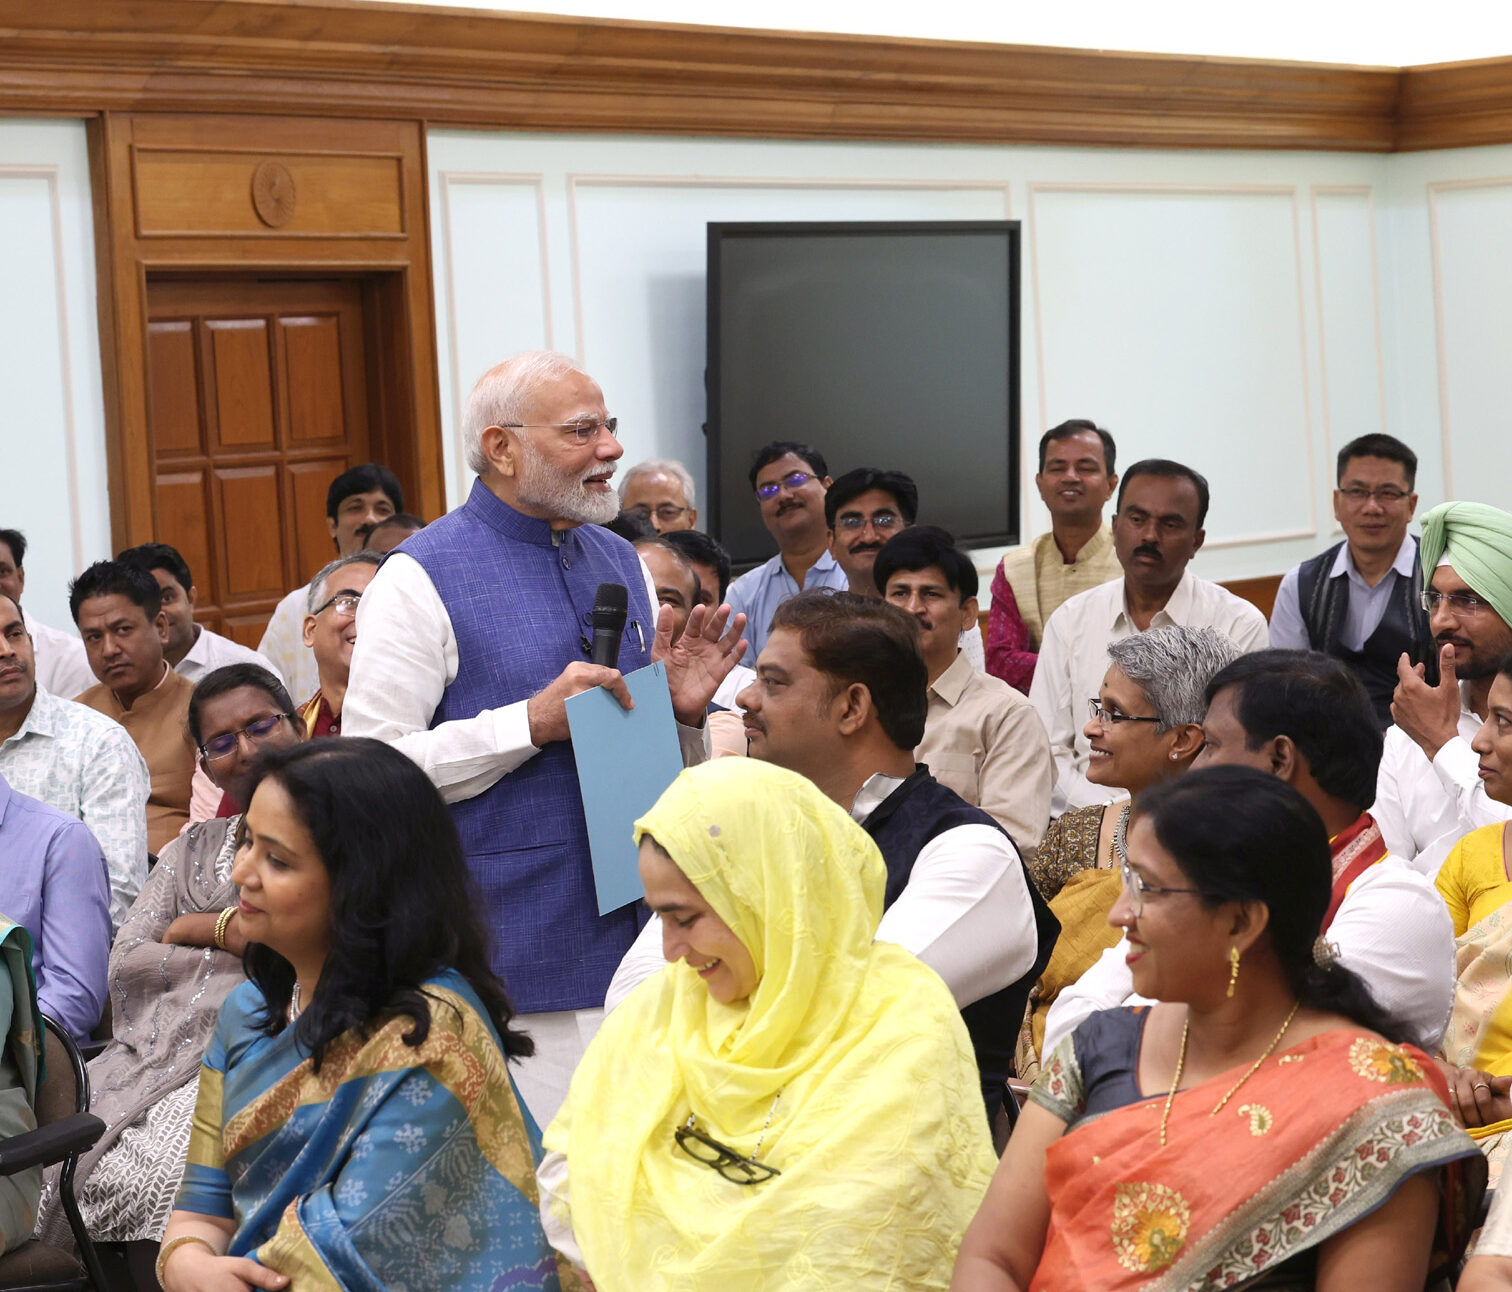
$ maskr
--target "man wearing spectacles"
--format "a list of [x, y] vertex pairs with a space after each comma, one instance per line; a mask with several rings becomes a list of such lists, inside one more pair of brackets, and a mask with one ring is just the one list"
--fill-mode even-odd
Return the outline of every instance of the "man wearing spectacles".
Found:
[[1339, 659], [1356, 672], [1370, 695], [1382, 730], [1391, 725], [1390, 702], [1397, 683], [1397, 660], [1405, 652], [1413, 664], [1430, 664], [1433, 653], [1428, 617], [1420, 604], [1424, 583], [1416, 539], [1407, 532], [1416, 507], [1415, 479], [1417, 456], [1407, 445], [1387, 434], [1371, 433], [1351, 441], [1338, 453], [1334, 513], [1346, 539], [1286, 572], [1279, 587], [1270, 622], [1270, 644], [1275, 648], [1320, 650]]
[[1391, 712], [1395, 723], [1386, 733], [1374, 814], [1392, 851], [1411, 860], [1426, 875], [1434, 876], [1453, 845], [1467, 833], [1482, 826], [1512, 818], [1512, 808], [1488, 797], [1479, 777], [1479, 757], [1469, 745], [1487, 716], [1490, 688], [1502, 659], [1512, 653], [1512, 513], [1478, 503], [1450, 502], [1435, 508], [1423, 518], [1422, 562], [1431, 573], [1422, 601], [1438, 656], [1439, 675], [1434, 685], [1423, 664], [1400, 657]]
[[748, 649], [741, 663], [751, 668], [765, 643], [773, 614], [779, 605], [801, 591], [817, 588], [845, 590], [850, 580], [830, 549], [830, 533], [825, 511], [825, 495], [832, 484], [823, 455], [805, 444], [776, 440], [757, 451], [748, 476], [765, 525], [778, 547], [778, 554], [733, 581], [727, 599], [734, 610], [746, 614]]
[[918, 490], [913, 480], [903, 473], [864, 467], [843, 474], [832, 482], [824, 498], [825, 519], [830, 531], [830, 550], [846, 576], [849, 591], [875, 600], [883, 596], [872, 574], [876, 556], [890, 539], [915, 523], [918, 507]]
[[[686, 761], [707, 757], [707, 710], [712, 694], [739, 658], [744, 618], [695, 605], [675, 645], [671, 609], [658, 611], [656, 589], [631, 544], [603, 527], [620, 511], [612, 479], [622, 452], [619, 427], [597, 382], [567, 356], [537, 350], [514, 356], [484, 373], [469, 395], [462, 418], [463, 449], [476, 478], [465, 503], [406, 539], [362, 592], [342, 720], [344, 735], [381, 738], [416, 760], [450, 805], [494, 940], [492, 961], [535, 1044], [536, 1053], [514, 1071], [537, 1124], [548, 1124], [565, 1095], [574, 1068], [601, 1020], [605, 989], [640, 925], [634, 905], [600, 916], [565, 703], [569, 697], [599, 687], [630, 707], [624, 674], [662, 661]], [[615, 669], [591, 663], [590, 618], [600, 583], [623, 584], [630, 602]]]
[[698, 513], [695, 505], [695, 486], [691, 474], [682, 463], [672, 460], [648, 460], [636, 464], [628, 469], [619, 487], [620, 505], [626, 511], [639, 510], [644, 514], [658, 534], [695, 529]]
[[342, 708], [349, 681], [351, 660], [357, 637], [356, 617], [361, 596], [382, 563], [381, 555], [368, 551], [360, 551], [331, 562], [311, 580], [303, 639], [316, 661], [320, 685], [314, 695], [302, 705], [299, 713], [307, 738], [340, 735]]

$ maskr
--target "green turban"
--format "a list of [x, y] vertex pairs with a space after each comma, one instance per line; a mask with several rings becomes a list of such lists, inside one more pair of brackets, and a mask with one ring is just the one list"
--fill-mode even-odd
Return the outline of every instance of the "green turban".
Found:
[[1469, 587], [1492, 606], [1503, 622], [1512, 627], [1512, 514], [1486, 504], [1471, 502], [1447, 502], [1432, 509], [1422, 519], [1421, 556], [1425, 585], [1431, 580], [1432, 573], [1444, 556]]

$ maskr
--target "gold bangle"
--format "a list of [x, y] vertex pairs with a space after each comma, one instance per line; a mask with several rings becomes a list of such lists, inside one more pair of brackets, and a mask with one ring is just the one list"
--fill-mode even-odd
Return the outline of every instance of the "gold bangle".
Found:
[[198, 1235], [181, 1235], [165, 1242], [162, 1246], [156, 1262], [155, 1272], [160, 1287], [166, 1287], [163, 1277], [168, 1259], [175, 1250], [184, 1245], [194, 1243], [202, 1245], [214, 1256], [221, 1255], [208, 1240]]
[[230, 921], [237, 912], [238, 907], [232, 906], [224, 909], [220, 914], [215, 924], [213, 939], [216, 949], [228, 950], [225, 940]]

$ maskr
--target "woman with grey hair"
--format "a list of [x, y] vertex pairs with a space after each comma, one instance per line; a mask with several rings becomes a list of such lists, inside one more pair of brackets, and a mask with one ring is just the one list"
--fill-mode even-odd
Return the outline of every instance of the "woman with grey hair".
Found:
[[1206, 686], [1213, 676], [1241, 653], [1230, 638], [1214, 629], [1167, 626], [1127, 637], [1109, 644], [1111, 664], [1096, 697], [1088, 697], [1089, 720], [1084, 728], [1092, 749], [1086, 778], [1109, 789], [1111, 798], [1121, 789], [1131, 796], [1120, 801], [1070, 810], [1052, 822], [1030, 867], [1033, 880], [1059, 920], [1062, 930], [1050, 961], [1030, 995], [1016, 1056], [1016, 1074], [1026, 1081], [1038, 1073], [1045, 1018], [1059, 991], [1077, 980], [1120, 935], [1105, 920], [1119, 894], [1125, 832], [1133, 799], [1146, 789], [1185, 772], [1201, 750]]

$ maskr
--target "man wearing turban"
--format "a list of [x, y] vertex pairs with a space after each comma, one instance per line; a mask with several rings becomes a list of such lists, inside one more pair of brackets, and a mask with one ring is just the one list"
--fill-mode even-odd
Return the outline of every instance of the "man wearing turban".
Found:
[[1478, 758], [1469, 745], [1485, 718], [1490, 687], [1501, 661], [1512, 652], [1512, 514], [1486, 504], [1451, 501], [1433, 509], [1423, 518], [1421, 548], [1423, 570], [1431, 572], [1424, 596], [1431, 632], [1439, 652], [1440, 678], [1436, 687], [1426, 683], [1423, 665], [1413, 666], [1404, 653], [1398, 665], [1399, 681], [1390, 707], [1395, 724], [1387, 732], [1373, 812], [1392, 853], [1414, 860], [1418, 868], [1432, 878], [1456, 841], [1478, 827], [1512, 818], [1512, 808], [1488, 798], [1478, 778]]

